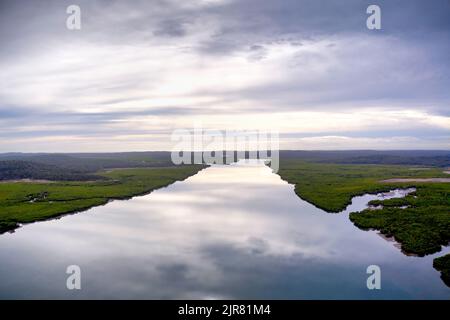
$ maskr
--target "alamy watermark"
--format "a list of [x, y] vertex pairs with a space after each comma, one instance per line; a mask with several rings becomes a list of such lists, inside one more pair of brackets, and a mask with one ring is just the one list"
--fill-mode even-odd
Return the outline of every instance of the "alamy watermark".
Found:
[[371, 275], [367, 278], [367, 279], [366, 283], [367, 287], [370, 291], [375, 289], [380, 290], [381, 288], [381, 268], [377, 265], [371, 265], [367, 267], [366, 272], [366, 273]]
[[66, 270], [66, 274], [69, 274], [66, 281], [66, 286], [68, 290], [81, 290], [81, 268], [77, 265], [69, 265]]
[[224, 131], [214, 130], [205, 130], [199, 126], [191, 130], [184, 129], [176, 130], [172, 133], [171, 140], [176, 143], [172, 149], [171, 156], [172, 162], [177, 165], [184, 164], [229, 164], [241, 160], [257, 159], [266, 161], [266, 164], [276, 173], [279, 168], [279, 135], [278, 131], [250, 130], [228, 130]]
[[66, 25], [67, 29], [72, 30], [81, 30], [81, 10], [80, 6], [76, 5], [71, 5], [67, 7], [66, 12], [69, 15], [66, 20]]
[[[79, 5], [71, 4], [66, 9], [66, 13], [70, 15], [66, 18], [66, 25], [67, 29], [72, 30], [81, 30], [81, 9]], [[367, 7], [366, 12], [369, 16], [366, 21], [366, 25], [369, 30], [381, 30], [381, 10], [380, 6], [372, 4]]]
[[377, 5], [371, 5], [366, 9], [366, 13], [371, 15], [367, 18], [366, 23], [366, 25], [369, 30], [380, 30], [381, 28], [381, 8]]

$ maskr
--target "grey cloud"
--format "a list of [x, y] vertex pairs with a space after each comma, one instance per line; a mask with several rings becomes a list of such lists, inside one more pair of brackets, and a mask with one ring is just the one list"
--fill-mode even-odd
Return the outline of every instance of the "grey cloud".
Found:
[[186, 31], [184, 25], [182, 21], [172, 20], [166, 20], [161, 22], [158, 26], [158, 28], [152, 33], [156, 36], [181, 37], [185, 35]]
[[[272, 39], [281, 35], [295, 34], [306, 39], [323, 35], [341, 34], [346, 32], [357, 33], [369, 33], [365, 26], [366, 15], [365, 10], [372, 1], [364, 0], [333, 1], [329, 0], [291, 0], [275, 1], [247, 0], [231, 1], [215, 6], [194, 6], [186, 7], [173, 1], [109, 1], [105, 0], [91, 1], [77, 1], [82, 9], [83, 20], [85, 26], [80, 34], [84, 37], [91, 35], [96, 40], [103, 38], [109, 41], [146, 41], [150, 35], [165, 36], [183, 36], [186, 32], [182, 25], [198, 20], [202, 22], [206, 17], [215, 18], [220, 26], [220, 32], [208, 44], [212, 50], [214, 46], [225, 48], [251, 43], [255, 39]], [[36, 2], [29, 0], [14, 1], [1, 0], [1, 39], [14, 42], [20, 39], [38, 41], [43, 39], [63, 37], [68, 34], [64, 27], [66, 17], [65, 8], [74, 1], [64, 0], [60, 1], [50, 0]], [[381, 6], [383, 18], [383, 34], [400, 34], [404, 37], [419, 38], [433, 33], [447, 35], [450, 28], [450, 3], [446, 0], [435, 0], [432, 5], [425, 1], [392, 1], [380, 0], [376, 3]], [[74, 33], [69, 33], [69, 39], [74, 37]]]
[[249, 58], [252, 60], [263, 60], [267, 55], [267, 50], [264, 46], [255, 44], [255, 45], [250, 46], [249, 50], [250, 52]]
[[[265, 64], [269, 46], [276, 44], [288, 44], [299, 49], [309, 42], [328, 40], [327, 48], [319, 52], [302, 51], [286, 62], [289, 70], [279, 70], [287, 73], [273, 81], [271, 74], [264, 75], [270, 82], [233, 88], [202, 89], [191, 93], [192, 96], [215, 96], [215, 101], [184, 106], [160, 106], [138, 111], [133, 110], [87, 114], [59, 111], [72, 106], [59, 105], [59, 100], [48, 106], [26, 105], [16, 106], [0, 95], [0, 120], [7, 122], [4, 128], [12, 135], [15, 127], [30, 124], [66, 124], [75, 128], [66, 130], [66, 134], [78, 130], [75, 124], [91, 124], [86, 133], [101, 134], [99, 126], [105, 126], [114, 120], [151, 115], [174, 117], [189, 115], [213, 114], [219, 111], [226, 113], [316, 110], [357, 112], [358, 106], [382, 105], [388, 107], [420, 109], [435, 114], [450, 116], [450, 41], [450, 0], [420, 1], [399, 1], [379, 0], [375, 2], [382, 8], [382, 31], [371, 31], [366, 28], [366, 7], [374, 2], [369, 0], [328, 1], [324, 0], [249, 0], [229, 1], [207, 6], [185, 5], [188, 3], [165, 0], [147, 1], [143, 0], [127, 1], [114, 0], [76, 1], [82, 7], [82, 30], [78, 33], [65, 29], [66, 8], [73, 0], [0, 0], [0, 39], [2, 44], [0, 63], [4, 66], [24, 61], [38, 53], [44, 53], [67, 43], [120, 46], [127, 45], [136, 47], [136, 53], [143, 44], [173, 44], [174, 50], [186, 48], [199, 57], [210, 56], [219, 58], [234, 54], [245, 57], [253, 63]], [[87, 106], [102, 106], [106, 109], [116, 104], [149, 99], [152, 83], [159, 83], [158, 75], [145, 74], [139, 70], [104, 80], [94, 78], [87, 83], [73, 83], [62, 93], [65, 97], [80, 96], [103, 96]], [[325, 66], [329, 61], [328, 54], [336, 61], [321, 74], [310, 68], [315, 65]], [[377, 136], [401, 134], [395, 130], [391, 132], [359, 132], [363, 135]], [[431, 129], [418, 132], [413, 136], [446, 135]], [[76, 72], [67, 68], [54, 71], [54, 76]], [[196, 33], [211, 31], [208, 37], [195, 38]], [[252, 105], [239, 106], [241, 101], [251, 101]], [[88, 70], [94, 62], [86, 61], [84, 67]], [[35, 131], [35, 135], [51, 133]], [[161, 67], [166, 61], [160, 60]], [[128, 90], [126, 95], [119, 94]]]

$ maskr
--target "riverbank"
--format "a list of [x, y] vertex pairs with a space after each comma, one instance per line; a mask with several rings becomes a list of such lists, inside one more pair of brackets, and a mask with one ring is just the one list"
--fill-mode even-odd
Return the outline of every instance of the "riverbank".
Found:
[[448, 254], [444, 256], [439, 258], [434, 259], [433, 263], [433, 267], [437, 270], [441, 272], [441, 278], [444, 282], [446, 285], [450, 287], [450, 254]]
[[450, 184], [442, 182], [428, 180], [445, 178], [446, 174], [439, 168], [430, 168], [426, 170], [411, 170], [411, 166], [401, 166], [337, 164], [313, 163], [290, 159], [289, 161], [282, 161], [279, 172], [280, 177], [295, 186], [295, 192], [299, 197], [328, 212], [335, 213], [342, 211], [350, 203], [353, 197], [368, 193], [376, 193], [388, 191], [394, 188], [416, 188], [416, 192], [410, 194], [403, 198], [371, 201], [368, 205], [379, 208], [375, 210], [369, 208], [360, 212], [354, 212], [349, 215], [351, 221], [358, 227], [364, 230], [372, 229], [377, 230], [385, 236], [395, 239], [401, 246], [401, 250], [406, 254], [413, 254], [421, 256], [438, 252], [450, 242]]
[[128, 199], [135, 196], [145, 194], [157, 189], [185, 179], [195, 174], [206, 166], [198, 165], [186, 166], [125, 169], [119, 169], [111, 171], [96, 173], [106, 178], [105, 180], [90, 182], [66, 182], [36, 183], [24, 182], [4, 183], [0, 184], [0, 233], [14, 230], [22, 224], [55, 218], [67, 214], [83, 211], [95, 206], [103, 205], [112, 200], [119, 199]]
[[298, 159], [289, 159], [285, 160], [281, 159], [280, 166], [278, 173], [283, 180], [295, 185], [295, 193], [304, 200], [328, 212], [335, 213], [341, 212], [350, 204], [353, 197], [369, 193], [387, 192], [393, 189], [415, 187], [417, 182], [409, 181], [390, 183], [383, 182], [383, 180], [400, 179], [448, 178], [448, 175], [444, 174], [440, 168], [430, 168], [427, 170], [410, 170], [415, 166], [391, 165], [366, 165], [323, 163], [306, 162]]
[[394, 237], [396, 241], [401, 244], [401, 249], [406, 253], [412, 253], [421, 256], [438, 252], [450, 241], [450, 186], [446, 183], [429, 183], [416, 186], [416, 192], [403, 198], [384, 200], [371, 201], [368, 205], [375, 206], [381, 206], [380, 210], [373, 210], [367, 209], [360, 212], [354, 212], [350, 214], [350, 220], [358, 227], [362, 229], [375, 229], [389, 237]]

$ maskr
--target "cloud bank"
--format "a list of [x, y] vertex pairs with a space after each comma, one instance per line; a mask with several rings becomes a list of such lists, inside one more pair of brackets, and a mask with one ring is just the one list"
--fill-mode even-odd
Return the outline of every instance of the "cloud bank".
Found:
[[0, 81], [0, 151], [114, 151], [171, 149], [170, 133], [176, 129], [188, 129], [200, 122], [204, 128], [215, 130], [248, 129], [279, 130], [282, 149], [450, 149], [450, 24], [450, 3], [446, 1], [376, 1], [382, 11], [382, 30], [367, 30], [366, 25], [368, 1], [258, 0], [228, 0], [78, 1], [81, 10], [82, 30], [72, 32], [66, 28], [66, 8], [72, 1], [0, 1], [1, 76]]

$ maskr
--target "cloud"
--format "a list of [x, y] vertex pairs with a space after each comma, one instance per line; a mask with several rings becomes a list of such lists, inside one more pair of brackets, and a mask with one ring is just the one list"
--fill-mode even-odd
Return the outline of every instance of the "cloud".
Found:
[[[450, 4], [445, 0], [428, 3], [421, 1], [379, 1], [382, 11], [382, 31], [369, 31], [365, 26], [367, 1], [314, 1], [310, 0], [262, 1], [253, 0], [125, 1], [80, 1], [82, 16], [82, 31], [70, 31], [65, 28], [66, 8], [70, 1], [41, 1], [38, 7], [34, 1], [0, 1], [0, 38], [4, 49], [0, 54], [1, 77], [0, 82], [0, 137], [17, 140], [23, 151], [37, 147], [32, 138], [40, 138], [42, 151], [58, 150], [52, 142], [42, 142], [66, 137], [67, 149], [84, 151], [86, 137], [102, 140], [106, 134], [121, 140], [110, 151], [128, 149], [132, 145], [141, 149], [145, 145], [131, 143], [136, 136], [158, 136], [161, 141], [150, 140], [145, 149], [170, 148], [169, 134], [162, 138], [161, 133], [180, 128], [191, 128], [194, 122], [201, 121], [210, 128], [224, 130], [237, 127], [265, 128], [277, 126], [282, 133], [314, 134], [344, 136], [351, 132], [348, 147], [360, 145], [356, 137], [359, 131], [361, 140], [369, 131], [372, 140], [366, 140], [368, 148], [388, 132], [394, 137], [400, 137], [406, 129], [413, 139], [403, 143], [408, 147], [415, 141], [428, 141], [430, 146], [446, 146], [438, 141], [450, 133], [450, 64], [448, 60], [450, 28]], [[401, 146], [402, 140], [385, 140], [386, 144]], [[1, 146], [1, 151], [10, 151], [12, 142]], [[330, 146], [336, 145], [330, 137]]]

